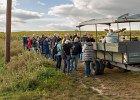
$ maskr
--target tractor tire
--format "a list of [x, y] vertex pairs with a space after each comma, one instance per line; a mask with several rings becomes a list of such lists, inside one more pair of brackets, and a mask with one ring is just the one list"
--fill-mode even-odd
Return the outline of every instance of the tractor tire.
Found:
[[94, 75], [100, 75], [100, 64], [98, 60], [96, 60], [94, 65], [93, 61], [91, 64], [91, 73]]
[[100, 75], [104, 74], [105, 64], [104, 65], [103, 61], [99, 61], [100, 67], [100, 71], [99, 73]]

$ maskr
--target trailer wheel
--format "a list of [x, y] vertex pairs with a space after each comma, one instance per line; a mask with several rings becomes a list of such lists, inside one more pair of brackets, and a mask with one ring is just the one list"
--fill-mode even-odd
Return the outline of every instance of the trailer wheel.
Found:
[[94, 75], [100, 75], [100, 64], [98, 60], [96, 60], [94, 65], [93, 61], [91, 64], [91, 73]]
[[107, 62], [105, 66], [110, 69], [111, 69], [115, 68], [109, 63], [111, 62]]
[[99, 74], [101, 75], [104, 74], [105, 65], [103, 61], [99, 61], [100, 66], [100, 70]]

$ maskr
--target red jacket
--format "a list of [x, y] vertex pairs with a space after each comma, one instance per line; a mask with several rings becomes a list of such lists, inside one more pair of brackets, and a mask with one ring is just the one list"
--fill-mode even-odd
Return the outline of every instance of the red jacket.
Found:
[[31, 47], [31, 40], [32, 39], [28, 38], [28, 43], [27, 46], [29, 50]]

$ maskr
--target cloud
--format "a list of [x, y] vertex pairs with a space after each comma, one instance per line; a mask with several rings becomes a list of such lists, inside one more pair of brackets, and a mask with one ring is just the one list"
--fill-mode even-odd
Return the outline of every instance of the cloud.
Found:
[[140, 13], [139, 7], [140, 1], [136, 0], [105, 0], [99, 1], [101, 0], [72, 0], [72, 3], [70, 4], [63, 4], [56, 6], [52, 7], [48, 12], [48, 15], [58, 16], [65, 17], [70, 20], [68, 21], [76, 24], [74, 25], [76, 25], [80, 22], [91, 19], [96, 18], [96, 19], [108, 17], [114, 17], [119, 16], [126, 13], [132, 13], [130, 14]]
[[36, 19], [42, 18], [40, 17], [44, 14], [42, 13], [41, 13], [30, 11], [25, 10], [21, 9], [14, 9], [13, 12], [13, 16], [16, 18], [18, 18], [22, 20]]
[[44, 3], [40, 1], [39, 1], [36, 3], [42, 6], [45, 6], [45, 3]]
[[[22, 9], [19, 9], [15, 6], [17, 5], [21, 5], [16, 1], [18, 0], [13, 0], [12, 5], [12, 24], [14, 24], [14, 26], [17, 25], [26, 23], [27, 20], [38, 19], [39, 19], [45, 14], [37, 12], [33, 11], [26, 10]], [[0, 31], [3, 30], [1, 31], [5, 30], [5, 26], [4, 28], [5, 24], [6, 16], [5, 17], [6, 13], [6, 3], [7, 5], [6, 1], [8, 0], [0, 0], [0, 28], [1, 30]]]
[[40, 26], [40, 27], [42, 30], [46, 30], [47, 29], [49, 31], [60, 31], [64, 30], [62, 31], [74, 30], [75, 28], [70, 25], [66, 24], [55, 24], [51, 23], [53, 24], [48, 24], [44, 26]]

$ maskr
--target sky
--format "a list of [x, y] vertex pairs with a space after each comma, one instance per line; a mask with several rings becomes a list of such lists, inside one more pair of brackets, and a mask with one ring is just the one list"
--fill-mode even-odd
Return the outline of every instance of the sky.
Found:
[[[140, 13], [140, 5], [139, 7], [140, 1], [138, 0], [13, 0], [12, 11], [12, 31], [59, 31], [76, 30], [75, 26], [79, 24], [80, 22], [91, 19], [107, 18], [116, 17], [122, 15], [126, 13], [135, 14]], [[6, 1], [8, 0], [0, 0], [0, 31], [5, 31], [5, 23]], [[94, 26], [85, 26], [87, 27], [83, 27], [83, 30], [94, 30]], [[139, 29], [140, 25], [140, 23], [136, 24], [133, 25], [132, 29]], [[100, 30], [106, 28], [106, 26], [99, 26]], [[127, 23], [126, 25], [119, 25], [122, 27], [128, 27]], [[113, 28], [116, 26], [112, 26]]]

